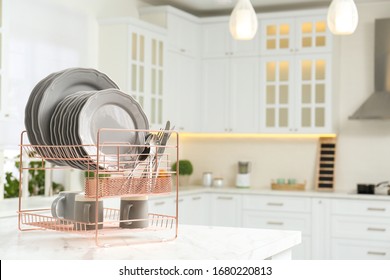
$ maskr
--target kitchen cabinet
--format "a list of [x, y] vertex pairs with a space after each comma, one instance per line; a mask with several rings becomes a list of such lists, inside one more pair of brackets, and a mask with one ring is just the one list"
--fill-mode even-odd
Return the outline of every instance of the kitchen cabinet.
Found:
[[167, 54], [166, 64], [167, 84], [166, 92], [167, 100], [167, 109], [166, 113], [167, 119], [171, 120], [171, 123], [175, 125], [178, 131], [193, 132], [200, 132], [201, 130], [201, 64], [200, 60], [172, 51], [168, 51]]
[[236, 194], [212, 193], [210, 197], [211, 203], [211, 226], [217, 226], [236, 227], [241, 226], [241, 196]]
[[151, 129], [157, 129], [161, 127], [165, 121], [166, 108], [165, 95], [165, 41], [166, 35], [164, 30], [155, 26], [135, 19], [125, 18], [109, 19], [100, 21], [99, 36], [99, 68], [114, 80], [118, 85], [120, 89], [134, 97], [140, 104], [148, 118]]
[[281, 14], [275, 14], [273, 19], [270, 15], [261, 20], [261, 30], [262, 38], [261, 45], [262, 55], [260, 68], [260, 131], [267, 133], [327, 133], [332, 132], [331, 121], [332, 112], [331, 108], [332, 100], [331, 76], [332, 50], [332, 37], [326, 26], [326, 19], [325, 14], [314, 15], [317, 13], [324, 13], [320, 10], [309, 16], [293, 16], [281, 18]]
[[281, 13], [260, 17], [260, 24], [261, 52], [262, 55], [282, 55], [307, 53], [322, 53], [331, 51], [332, 39], [331, 32], [327, 29], [326, 16], [326, 12], [318, 11], [313, 11], [313, 15], [300, 16], [298, 11], [298, 15], [290, 16], [286, 15], [286, 13]]
[[195, 194], [193, 195], [180, 196], [179, 201], [179, 221], [181, 224], [202, 225], [210, 225], [210, 198], [208, 194]]
[[140, 9], [140, 18], [151, 23], [159, 25], [167, 30], [167, 49], [165, 63], [165, 79], [166, 83], [165, 94], [166, 101], [165, 114], [178, 131], [187, 132], [201, 132], [201, 119], [200, 115], [201, 109], [201, 72], [200, 49], [200, 43], [201, 31], [200, 20], [196, 17], [172, 7], [168, 6], [162, 6], [160, 7], [145, 7]]
[[243, 198], [242, 223], [243, 227], [263, 228], [285, 230], [297, 230], [302, 232], [302, 243], [293, 249], [293, 259], [311, 259], [311, 217], [310, 213], [311, 209], [311, 202], [309, 198], [303, 198], [275, 196], [244, 195]]
[[157, 7], [144, 7], [139, 9], [140, 19], [160, 26], [167, 29], [167, 49], [170, 51], [176, 52], [184, 55], [196, 58], [200, 58], [201, 40], [201, 28], [200, 19], [192, 15], [170, 6], [159, 6]]
[[162, 196], [158, 197], [151, 197], [150, 196], [148, 205], [149, 213], [159, 213], [161, 214], [174, 216], [176, 214], [175, 199], [171, 196], [166, 197]]
[[[210, 199], [209, 194], [194, 194], [192, 195], [180, 195], [178, 201], [179, 215], [179, 224], [202, 225], [210, 225]], [[176, 196], [169, 196], [165, 197], [154, 197], [149, 200], [149, 213], [161, 213], [166, 215], [170, 215], [174, 216], [176, 213]]]
[[231, 58], [219, 58], [203, 60], [203, 101], [203, 123], [202, 127], [205, 132], [241, 132], [252, 133], [257, 130], [256, 116], [258, 111], [256, 107], [256, 90], [258, 83], [258, 59], [255, 57], [233, 57]]
[[331, 116], [332, 112], [331, 107], [331, 55], [321, 54], [319, 55], [299, 55], [267, 57], [262, 59], [260, 72], [261, 86], [260, 92], [261, 98], [260, 130], [263, 132], [278, 133], [322, 133], [331, 132]]
[[390, 235], [389, 237], [390, 225], [389, 217], [390, 209], [390, 202], [380, 201], [356, 200], [333, 200], [331, 203], [330, 214], [331, 230], [330, 234], [331, 238], [331, 258], [334, 259], [390, 259]]
[[209, 58], [243, 56], [252, 56], [260, 54], [259, 47], [259, 36], [255, 36], [255, 38], [251, 40], [234, 40], [231, 35], [229, 29], [229, 18], [225, 17], [221, 17], [217, 18], [207, 18], [202, 20], [202, 58]]

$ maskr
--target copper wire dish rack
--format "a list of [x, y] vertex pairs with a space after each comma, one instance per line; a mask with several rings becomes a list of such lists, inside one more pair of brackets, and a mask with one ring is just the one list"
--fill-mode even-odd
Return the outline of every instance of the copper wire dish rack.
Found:
[[[111, 133], [124, 133], [145, 135], [150, 133], [157, 134], [160, 130], [110, 129], [99, 129], [96, 138], [96, 144], [84, 145], [56, 146], [42, 146], [27, 144], [27, 131], [21, 133], [20, 158], [18, 226], [20, 231], [43, 230], [49, 230], [82, 234], [88, 237], [95, 237], [96, 246], [124, 245], [174, 240], [177, 236], [178, 224], [178, 179], [176, 175], [179, 170], [171, 170], [172, 163], [178, 160], [179, 136], [177, 132], [171, 131], [170, 141], [164, 146], [142, 144], [136, 145], [128, 143], [116, 143], [101, 140]], [[137, 229], [120, 228], [119, 223], [124, 222], [135, 222], [143, 219], [125, 220], [120, 220], [120, 210], [113, 208], [104, 208], [103, 222], [88, 223], [52, 217], [50, 209], [23, 209], [22, 198], [27, 190], [23, 190], [23, 173], [27, 170], [67, 170], [75, 167], [84, 171], [90, 176], [85, 178], [84, 190], [85, 196], [98, 200], [106, 198], [118, 198], [126, 196], [150, 196], [175, 193], [174, 215], [165, 213], [149, 213], [147, 220], [149, 227]], [[32, 161], [42, 161], [41, 167], [31, 168], [25, 162]], [[140, 156], [146, 157], [144, 148], [150, 148], [150, 156], [140, 162]], [[47, 161], [63, 163], [67, 166], [47, 165]], [[90, 151], [86, 155], [80, 156], [80, 151]], [[96, 222], [98, 219], [98, 203], [96, 203]], [[115, 239], [124, 241], [118, 243]], [[91, 150], [96, 152], [91, 154]]]

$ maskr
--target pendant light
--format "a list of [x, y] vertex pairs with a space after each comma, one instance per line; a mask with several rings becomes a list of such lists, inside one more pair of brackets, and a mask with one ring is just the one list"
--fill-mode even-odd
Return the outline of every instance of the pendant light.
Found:
[[253, 39], [256, 33], [258, 25], [257, 18], [254, 8], [251, 4], [250, 0], [238, 0], [238, 1], [234, 8], [230, 17], [229, 25], [231, 34], [234, 39], [239, 40], [249, 40]]
[[330, 5], [328, 10], [327, 19], [328, 26], [330, 30], [333, 34], [340, 35], [347, 35], [352, 34], [355, 30], [358, 24], [358, 13], [357, 8], [353, 0], [333, 0]]

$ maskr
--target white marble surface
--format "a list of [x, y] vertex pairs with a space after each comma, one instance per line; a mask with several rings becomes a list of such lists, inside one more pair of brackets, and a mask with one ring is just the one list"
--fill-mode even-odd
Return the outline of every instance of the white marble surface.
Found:
[[7, 218], [0, 218], [0, 259], [43, 259], [47, 260], [64, 259], [135, 259], [139, 260], [168, 259], [181, 259], [185, 260], [194, 259], [198, 260], [207, 259], [265, 259], [289, 250], [301, 242], [301, 232], [288, 231], [253, 229], [179, 225], [178, 238], [172, 241], [135, 245], [123, 246], [100, 247], [96, 246], [94, 238], [75, 234], [41, 230], [18, 232], [16, 216]]

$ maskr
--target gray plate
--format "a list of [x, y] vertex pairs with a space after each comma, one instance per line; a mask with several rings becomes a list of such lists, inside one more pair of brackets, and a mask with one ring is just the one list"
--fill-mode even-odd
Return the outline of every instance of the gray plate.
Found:
[[[96, 147], [98, 130], [102, 128], [121, 129], [149, 129], [149, 125], [148, 120], [139, 103], [130, 96], [116, 89], [106, 89], [98, 92], [90, 97], [82, 108], [78, 117], [78, 140], [79, 144], [88, 145], [93, 145], [83, 147], [85, 154], [94, 161], [96, 162], [97, 151]], [[101, 132], [100, 137], [100, 144], [109, 143], [124, 143], [138, 145], [144, 145], [145, 141], [145, 132], [115, 131], [117, 132], [110, 131], [108, 132]], [[106, 169], [117, 168], [117, 147], [111, 147], [105, 146], [100, 150], [99, 157], [99, 166]], [[140, 152], [144, 149], [140, 147], [129, 148], [129, 145], [118, 148], [121, 155], [121, 161], [126, 160], [131, 160], [131, 157]]]

